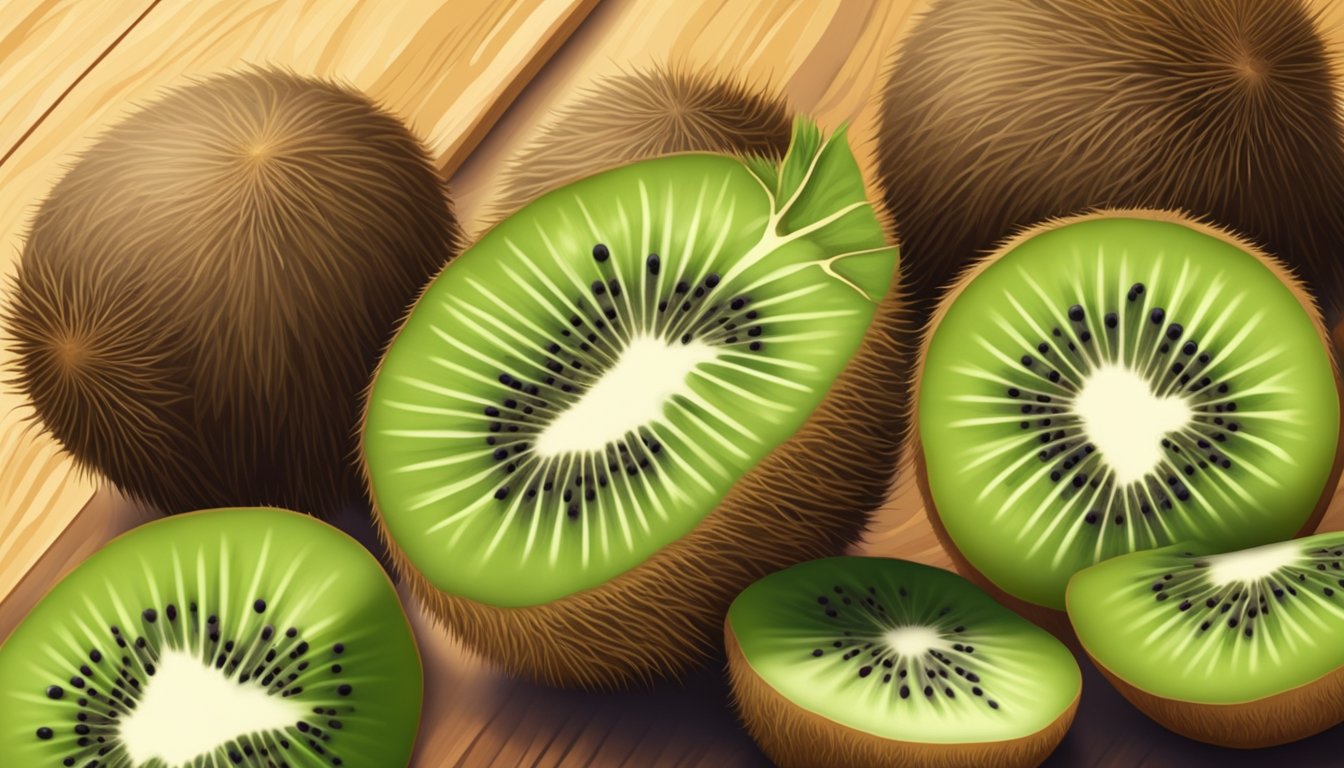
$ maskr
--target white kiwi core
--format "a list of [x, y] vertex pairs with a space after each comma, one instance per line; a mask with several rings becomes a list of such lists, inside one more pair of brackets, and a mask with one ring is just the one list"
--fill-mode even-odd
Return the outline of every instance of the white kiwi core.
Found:
[[1192, 421], [1193, 409], [1185, 398], [1177, 396], [1159, 397], [1141, 375], [1121, 365], [1112, 364], [1100, 367], [1087, 377], [1074, 405], [1090, 441], [1095, 445], [1114, 472], [1117, 484], [1126, 485], [1140, 480], [1156, 467], [1163, 457], [1161, 441], [1167, 435], [1185, 428]]
[[643, 334], [631, 340], [613, 366], [572, 406], [549, 423], [538, 435], [533, 449], [541, 459], [575, 452], [596, 451], [662, 416], [665, 405], [676, 395], [690, 396], [689, 375], [697, 365], [715, 359], [718, 354], [714, 346], [698, 341], [682, 344]]
[[1213, 585], [1220, 587], [1235, 583], [1252, 583], [1273, 574], [1279, 569], [1293, 564], [1299, 560], [1302, 554], [1301, 543], [1293, 541], [1286, 541], [1215, 556], [1209, 558], [1208, 577]]
[[889, 630], [885, 633], [884, 638], [886, 645], [897, 654], [908, 657], [920, 657], [928, 651], [942, 647], [944, 643], [940, 632], [933, 628], [925, 626], [904, 626]]
[[118, 734], [134, 765], [141, 765], [156, 758], [171, 766], [183, 765], [234, 738], [252, 733], [283, 729], [301, 720], [307, 710], [302, 703], [270, 695], [262, 687], [241, 685], [225, 674], [184, 651], [172, 650], [165, 652], [138, 705], [122, 722]]

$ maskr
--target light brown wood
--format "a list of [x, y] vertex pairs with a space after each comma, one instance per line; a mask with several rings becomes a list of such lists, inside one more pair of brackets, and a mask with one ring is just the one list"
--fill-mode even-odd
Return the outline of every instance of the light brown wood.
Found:
[[153, 4], [155, 0], [92, 3], [75, 0], [2, 0], [0, 4], [0, 165], [43, 117], [120, 39]]
[[[417, 128], [448, 170], [456, 167], [537, 69], [592, 8], [596, 0], [529, 0], [507, 4], [488, 0], [409, 0], [340, 4], [264, 0], [164, 3], [146, 12], [151, 3], [46, 3], [12, 0], [0, 9], [0, 18], [27, 20], [1, 41], [0, 106], [12, 101], [23, 115], [5, 115], [5, 137], [13, 133], [15, 150], [0, 167], [0, 275], [10, 276], [28, 217], [74, 156], [105, 126], [172, 83], [250, 63], [270, 63], [349, 82], [371, 93]], [[6, 594], [89, 500], [95, 487], [93, 478], [74, 471], [51, 440], [30, 426], [31, 411], [20, 396], [5, 387], [0, 394], [0, 502], [0, 599]], [[27, 93], [23, 78], [32, 78], [38, 85]], [[97, 36], [83, 25], [108, 31]], [[103, 56], [86, 76], [91, 61]]]
[[[340, 74], [375, 92], [430, 136], [447, 170], [466, 158], [451, 179], [464, 222], [477, 231], [490, 223], [499, 168], [535, 134], [552, 110], [603, 74], [666, 62], [708, 68], [779, 88], [797, 109], [812, 114], [828, 129], [846, 121], [870, 182], [877, 85], [898, 40], [926, 0], [603, 0], [470, 152], [450, 137], [481, 132], [491, 119], [474, 124], [453, 119], [451, 89], [472, 90], [453, 73], [465, 57], [476, 78], [496, 55], [513, 56], [515, 46], [472, 31], [472, 8], [504, 26], [511, 2], [459, 1], [415, 5], [410, 13], [351, 11], [356, 20], [340, 23], [342, 2], [304, 11], [314, 22], [296, 27], [302, 15], [259, 2], [236, 3], [232, 12], [187, 9], [177, 25], [161, 22], [129, 58], [107, 57], [118, 70], [84, 84], [112, 90], [65, 113], [60, 132], [42, 139], [73, 150], [83, 132], [125, 107], [115, 81], [127, 76], [125, 92], [141, 99], [171, 78], [156, 71], [209, 71], [226, 57], [262, 56], [310, 71]], [[553, 690], [502, 678], [404, 599], [422, 651], [427, 677], [425, 708], [415, 766], [754, 766], [766, 763], [736, 724], [723, 689], [721, 667], [713, 665], [678, 684], [651, 691], [597, 694]], [[1134, 711], [1085, 665], [1085, 695], [1076, 726], [1048, 765], [1251, 765], [1268, 755], [1250, 755], [1246, 761], [1205, 750], [1163, 731]], [[58, 578], [100, 544], [143, 520], [144, 513], [111, 494], [100, 494], [59, 536], [7, 600], [3, 578], [8, 564], [0, 554], [0, 639]], [[912, 475], [905, 472], [884, 509], [863, 551], [949, 565], [924, 516]], [[1322, 755], [1344, 749], [1344, 728], [1275, 754], [1281, 763], [1323, 764]], [[13, 191], [0, 166], [0, 191], [8, 217], [15, 201], [34, 201], [54, 177], [29, 177], [23, 192]], [[1333, 2], [1325, 18], [1332, 40], [1344, 42], [1344, 3]], [[396, 54], [368, 41], [391, 40], [390, 24], [418, 42]], [[218, 59], [199, 52], [214, 40], [209, 27], [232, 29]], [[1344, 496], [1337, 494], [1325, 525], [1344, 529]], [[50, 541], [72, 518], [68, 512], [41, 530]], [[484, 50], [461, 41], [471, 33], [488, 44]], [[556, 39], [537, 46], [542, 60]], [[415, 34], [433, 19], [438, 31]], [[334, 53], [314, 53], [326, 39]], [[12, 224], [3, 247], [14, 250]], [[558, 38], [568, 30], [557, 22]]]

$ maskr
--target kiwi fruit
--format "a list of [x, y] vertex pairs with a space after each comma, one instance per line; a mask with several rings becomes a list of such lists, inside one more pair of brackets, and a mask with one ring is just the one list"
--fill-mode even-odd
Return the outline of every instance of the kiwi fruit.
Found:
[[1227, 553], [1202, 545], [1179, 544], [1115, 558], [1077, 573], [1067, 588], [1068, 613], [1081, 643], [1099, 669], [1131, 703], [1168, 729], [1197, 740], [1230, 747], [1259, 748], [1301, 739], [1344, 722], [1344, 564], [1344, 533], [1334, 532]]
[[1339, 379], [1318, 313], [1301, 285], [1279, 263], [1239, 237], [1178, 214], [1134, 210], [1098, 212], [1042, 224], [1006, 242], [966, 273], [940, 303], [918, 357], [917, 475], [931, 519], [951, 552], [979, 579], [1043, 619], [1062, 619], [1066, 581], [1079, 569], [1120, 554], [1198, 538], [1231, 550], [1289, 538], [1315, 529], [1341, 472]]
[[991, 597], [955, 573], [911, 562], [884, 558], [838, 557], [804, 563], [769, 575], [750, 586], [730, 606], [724, 628], [733, 698], [747, 730], [780, 768], [887, 766], [946, 768], [953, 766], [1037, 766], [1054, 750], [1072, 723], [1081, 691], [1081, 672], [1071, 652], [1053, 636], [995, 602]]
[[108, 543], [55, 585], [0, 647], [0, 753], [15, 766], [383, 766], [408, 765], [418, 726], [424, 684], [418, 652], [395, 592], [378, 563], [358, 543], [325, 523], [283, 509], [241, 508], [190, 513], [147, 523]]
[[107, 130], [78, 158], [35, 212], [3, 319], [15, 361], [12, 377], [44, 425], [83, 467], [98, 472], [128, 494], [168, 512], [232, 505], [282, 506], [324, 516], [363, 502], [363, 485], [352, 459], [363, 390], [392, 331], [423, 285], [456, 249], [460, 233], [430, 156], [403, 124], [360, 92], [277, 69], [252, 68], [179, 86]]
[[1231, 228], [1283, 260], [1324, 305], [1327, 322], [1337, 323], [1344, 308], [1344, 264], [1336, 255], [1344, 237], [1344, 147], [1330, 54], [1319, 32], [1318, 13], [1299, 0], [935, 0], [905, 38], [882, 90], [877, 160], [884, 204], [898, 225], [912, 303], [923, 320], [932, 310], [940, 290], [999, 240], [1047, 218], [1079, 214], [1100, 206], [1181, 209]]
[[399, 330], [372, 381], [362, 433], [362, 452], [376, 518], [397, 567], [429, 609], [473, 648], [512, 673], [559, 685], [611, 688], [678, 675], [718, 646], [717, 625], [733, 596], [757, 577], [793, 562], [840, 552], [857, 538], [886, 491], [898, 446], [888, 402], [899, 395], [893, 281], [898, 261], [865, 197], [862, 178], [841, 130], [825, 139], [814, 125], [800, 119], [784, 160], [691, 153], [661, 157], [606, 171], [549, 192], [494, 227], [435, 277]]
[[501, 191], [494, 205], [499, 217], [507, 216], [549, 190], [611, 168], [662, 155], [684, 152], [718, 152], [740, 155], [756, 155], [779, 161], [789, 146], [792, 118], [786, 102], [779, 95], [710, 73], [674, 66], [657, 66], [602, 78], [557, 112], [539, 132], [539, 136], [510, 161], [502, 175]]

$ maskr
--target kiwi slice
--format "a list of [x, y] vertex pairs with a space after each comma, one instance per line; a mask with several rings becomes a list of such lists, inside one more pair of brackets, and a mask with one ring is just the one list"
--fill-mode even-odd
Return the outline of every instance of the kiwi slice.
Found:
[[838, 557], [804, 563], [765, 577], [747, 588], [731, 605], [725, 624], [730, 679], [736, 703], [747, 729], [771, 759], [782, 766], [1036, 766], [1055, 749], [1072, 722], [1081, 691], [1081, 673], [1071, 652], [1053, 636], [995, 602], [985, 593], [955, 573], [911, 562], [884, 558]]
[[362, 480], [351, 459], [364, 389], [391, 332], [423, 285], [457, 249], [461, 234], [433, 160], [403, 123], [364, 94], [332, 82], [274, 68], [251, 67], [201, 79], [171, 90], [106, 130], [78, 158], [35, 212], [3, 314], [18, 388], [32, 403], [41, 422], [81, 466], [102, 475], [126, 493], [169, 513], [224, 506], [279, 506], [325, 517], [365, 505]]
[[1194, 739], [1231, 747], [1258, 748], [1300, 739], [1344, 722], [1344, 586], [1344, 532], [1334, 532], [1222, 554], [1205, 545], [1174, 545], [1115, 558], [1077, 573], [1066, 590], [1068, 613], [1082, 645], [1097, 666], [1129, 701], [1165, 727]]
[[0, 753], [11, 766], [57, 766], [391, 766], [408, 764], [418, 726], [423, 683], [418, 653], [396, 595], [380, 566], [360, 545], [332, 527], [296, 513], [273, 509], [226, 509], [187, 514], [148, 523], [112, 541], [67, 575], [43, 598], [0, 648]]
[[921, 321], [930, 314], [943, 287], [1005, 236], [1050, 217], [1076, 215], [1098, 207], [1179, 208], [1232, 228], [1281, 258], [1303, 279], [1334, 324], [1344, 309], [1344, 262], [1336, 254], [1344, 236], [1344, 142], [1330, 48], [1322, 37], [1319, 4], [1293, 0], [1215, 2], [1144, 0], [932, 0], [904, 37], [882, 91], [877, 147], [878, 175], [887, 212], [898, 222], [912, 301]]
[[675, 674], [713, 648], [718, 621], [733, 595], [756, 577], [800, 559], [836, 553], [857, 538], [870, 510], [880, 503], [893, 468], [873, 458], [894, 453], [895, 439], [872, 414], [896, 394], [893, 279], [898, 251], [886, 243], [841, 130], [825, 140], [815, 126], [800, 120], [784, 161], [702, 154], [671, 155], [607, 171], [546, 194], [491, 230], [431, 282], [393, 341], [371, 386], [363, 432], [363, 454], [380, 523], [396, 560], [422, 598], [472, 646], [514, 672], [561, 684], [609, 686]]
[[959, 556], [994, 587], [1028, 604], [1063, 610], [1065, 585], [1071, 573], [1108, 557], [1190, 539], [1206, 540], [1231, 549], [1280, 540], [1314, 529], [1339, 475], [1340, 408], [1337, 375], [1317, 312], [1295, 279], [1273, 260], [1242, 240], [1173, 214], [1114, 210], [1043, 224], [1005, 243], [964, 276], [941, 303], [920, 358], [918, 416], [921, 482], [932, 519]]

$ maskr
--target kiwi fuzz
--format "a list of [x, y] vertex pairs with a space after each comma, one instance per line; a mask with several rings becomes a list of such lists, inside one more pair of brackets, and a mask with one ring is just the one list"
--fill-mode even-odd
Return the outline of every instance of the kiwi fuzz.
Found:
[[[674, 678], [710, 659], [718, 649], [718, 628], [727, 607], [740, 589], [765, 574], [798, 561], [835, 554], [859, 542], [870, 512], [885, 499], [899, 449], [905, 390], [897, 373], [904, 366], [906, 314], [895, 284], [877, 311], [856, 356], [803, 428], [751, 470], [692, 532], [600, 587], [538, 606], [499, 608], [443, 592], [418, 571], [392, 536], [375, 502], [374, 519], [397, 572], [437, 621], [510, 673], [559, 686], [610, 689]], [[740, 84], [676, 68], [656, 68], [608, 78], [561, 111], [533, 145], [523, 150], [504, 175], [504, 189], [494, 207], [501, 216], [511, 214], [545, 191], [618, 165], [678, 152], [699, 151], [782, 159], [789, 145], [792, 115], [781, 98]], [[810, 482], [813, 472], [836, 479], [832, 483]], [[367, 462], [363, 465], [370, 498], [374, 498]], [[367, 438], [361, 429], [361, 456]]]
[[[899, 436], [885, 427], [894, 412], [867, 394], [874, 386], [894, 397], [903, 393], [895, 373], [905, 351], [897, 328], [906, 315], [894, 290], [879, 306], [859, 351], [803, 427], [738, 481], [721, 503], [691, 532], [601, 587], [541, 605], [516, 608], [497, 608], [440, 591], [412, 563], [391, 535], [377, 504], [373, 504], [374, 520], [399, 576], [440, 623], [511, 674], [533, 678], [550, 685], [591, 689], [616, 689], [676, 678], [713, 658], [718, 649], [717, 629], [729, 604], [743, 587], [767, 574], [794, 563], [840, 553], [860, 541], [869, 512], [882, 503], [890, 486], [889, 472], [899, 448]], [[812, 481], [818, 473], [834, 479], [824, 484]]]
[[564, 106], [543, 126], [537, 138], [508, 163], [502, 175], [502, 189], [493, 205], [494, 219], [509, 215], [543, 193], [569, 182], [620, 165], [672, 153], [703, 151], [781, 159], [789, 146], [792, 111], [780, 94], [715, 75], [678, 66], [657, 66], [602, 78]]
[[[935, 308], [920, 345], [912, 385], [912, 392], [920, 392], [923, 384], [924, 368], [934, 333], [949, 310], [968, 286], [1004, 255], [1043, 233], [1071, 225], [1101, 219], [1124, 218], [1177, 224], [1232, 246], [1250, 255], [1279, 279], [1309, 318], [1316, 335], [1325, 349], [1335, 390], [1340, 392], [1341, 382], [1337, 361], [1331, 351], [1333, 347], [1314, 301], [1299, 280], [1276, 259], [1234, 234], [1181, 213], [1147, 209], [1097, 210], [1081, 215], [1046, 221], [1028, 228], [1005, 240], [988, 255], [963, 271]], [[1077, 644], [1065, 612], [1024, 600], [1006, 592], [973, 566], [954, 544], [934, 502], [917, 419], [912, 410], [909, 452], [913, 457], [913, 468], [931, 526], [960, 571], [999, 600], [1070, 644]], [[1314, 509], [1294, 535], [1302, 536], [1315, 530], [1328, 507], [1344, 464], [1344, 450], [1336, 445], [1330, 470]]]
[[83, 468], [106, 478], [128, 495], [169, 513], [221, 506], [279, 506], [325, 517], [364, 503], [361, 480], [351, 460], [362, 391], [393, 328], [423, 285], [461, 245], [462, 235], [431, 156], [401, 121], [367, 96], [343, 85], [274, 68], [253, 67], [178, 86], [106, 130], [75, 162], [35, 213], [3, 319], [14, 357], [13, 382], [32, 402], [39, 420]]
[[1344, 667], [1310, 683], [1255, 702], [1240, 704], [1203, 704], [1173, 701], [1153, 695], [1119, 678], [1089, 653], [1093, 665], [1125, 699], [1164, 727], [1185, 737], [1215, 745], [1240, 749], [1259, 749], [1288, 743], [1312, 736], [1338, 724], [1337, 712], [1344, 703]]
[[1134, 207], [1183, 209], [1234, 229], [1283, 260], [1315, 295], [1329, 324], [1341, 320], [1344, 268], [1331, 246], [1344, 238], [1339, 192], [1344, 186], [1344, 143], [1330, 52], [1320, 33], [1321, 14], [1300, 0], [1239, 0], [1223, 3], [1069, 0], [1025, 5], [1014, 0], [937, 0], [905, 38], [883, 89], [877, 160], [886, 205], [898, 223], [910, 268], [912, 300], [922, 320], [933, 310], [939, 291], [981, 253], [1014, 230], [1051, 217], [1075, 215], [1092, 209]]

